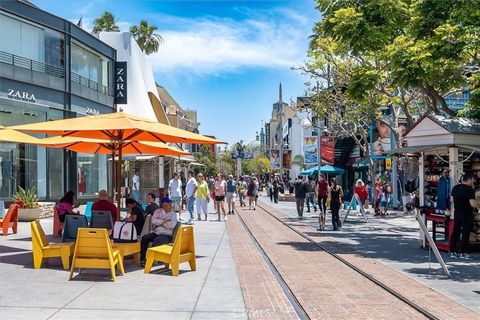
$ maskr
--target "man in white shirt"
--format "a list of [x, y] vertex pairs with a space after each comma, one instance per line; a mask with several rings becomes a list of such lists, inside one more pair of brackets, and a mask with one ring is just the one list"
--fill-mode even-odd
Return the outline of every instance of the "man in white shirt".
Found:
[[198, 185], [196, 180], [194, 177], [193, 173], [190, 169], [187, 174], [187, 178], [188, 180], [186, 185], [185, 194], [187, 201], [187, 209], [189, 213], [190, 216], [188, 222], [187, 220], [187, 224], [194, 224], [194, 214], [195, 192], [196, 192]]
[[151, 233], [144, 235], [141, 240], [141, 261], [143, 268], [145, 264], [145, 256], [150, 242], [153, 242], [153, 246], [158, 246], [164, 244], [172, 243], [175, 240], [171, 237], [173, 236], [173, 231], [177, 223], [177, 217], [175, 212], [173, 209], [173, 204], [171, 199], [166, 197], [162, 199], [162, 208], [155, 210], [152, 216], [152, 224], [154, 227]]
[[138, 202], [140, 198], [140, 179], [138, 170], [136, 170], [135, 173], [132, 178], [132, 194], [131, 192], [132, 198], [133, 198]]
[[181, 207], [182, 195], [181, 190], [182, 184], [180, 179], [178, 173], [175, 172], [173, 175], [173, 179], [170, 180], [168, 188], [170, 198], [173, 202], [175, 206], [175, 211], [179, 212], [179, 219], [181, 216]]

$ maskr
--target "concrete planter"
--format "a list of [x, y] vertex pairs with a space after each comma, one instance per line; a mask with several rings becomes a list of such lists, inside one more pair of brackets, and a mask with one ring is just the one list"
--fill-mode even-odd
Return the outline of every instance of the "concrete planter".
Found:
[[18, 220], [21, 221], [26, 222], [30, 222], [40, 218], [42, 214], [42, 209], [40, 208], [36, 208], [32, 209], [18, 209]]

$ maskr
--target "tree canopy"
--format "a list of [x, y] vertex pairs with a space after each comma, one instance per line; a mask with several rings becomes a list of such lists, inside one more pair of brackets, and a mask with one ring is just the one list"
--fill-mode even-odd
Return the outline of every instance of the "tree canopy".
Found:
[[163, 39], [160, 35], [154, 32], [159, 29], [155, 26], [149, 24], [146, 20], [141, 20], [138, 26], [133, 26], [129, 29], [140, 48], [144, 53], [148, 55], [155, 52], [159, 50], [160, 43], [162, 43]]
[[470, 90], [472, 97], [465, 115], [477, 117], [480, 109], [479, 51], [480, 19], [480, 0], [317, 0], [317, 9], [322, 12], [322, 20], [316, 23], [309, 53], [310, 59], [303, 70], [322, 83], [323, 88], [345, 88], [341, 103], [359, 106], [370, 116], [380, 115], [379, 109], [390, 108], [395, 113], [402, 112], [411, 123], [411, 113], [433, 112], [433, 113], [454, 115], [454, 111], [448, 107], [445, 98], [452, 93], [461, 93], [466, 87]]
[[101, 17], [95, 19], [94, 22], [94, 26], [92, 32], [97, 33], [101, 32], [102, 31], [110, 31], [119, 32], [120, 30], [118, 26], [116, 25], [116, 21], [112, 13], [105, 10]]

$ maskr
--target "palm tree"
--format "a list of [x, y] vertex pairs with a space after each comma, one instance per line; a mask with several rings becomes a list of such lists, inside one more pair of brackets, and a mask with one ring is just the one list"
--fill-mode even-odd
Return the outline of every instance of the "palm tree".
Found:
[[112, 13], [109, 12], [105, 10], [101, 17], [95, 19], [94, 22], [94, 26], [92, 31], [95, 33], [98, 33], [102, 31], [110, 31], [119, 32], [120, 30], [118, 26], [116, 25], [116, 21]]
[[142, 20], [138, 26], [133, 26], [129, 29], [140, 48], [144, 53], [148, 55], [158, 51], [160, 43], [163, 43], [163, 38], [158, 34], [153, 32], [159, 29], [155, 26], [151, 25], [150, 26], [146, 20]]

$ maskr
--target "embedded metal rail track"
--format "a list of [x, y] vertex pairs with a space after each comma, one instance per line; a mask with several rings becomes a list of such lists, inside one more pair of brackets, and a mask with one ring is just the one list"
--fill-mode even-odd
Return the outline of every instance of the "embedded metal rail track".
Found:
[[309, 320], [311, 319], [308, 314], [299, 301], [287, 283], [266, 253], [245, 222], [240, 213], [236, 210], [240, 221], [245, 230], [252, 241], [255, 247], [266, 263], [277, 281], [284, 292], [287, 298], [290, 302], [299, 318], [303, 320]]
[[[274, 215], [257, 203], [257, 207], [291, 230], [299, 235], [308, 241], [318, 249], [327, 253], [344, 264], [382, 289], [386, 291], [396, 298], [415, 310], [427, 318], [433, 320], [441, 320], [439, 318], [422, 307], [380, 281], [371, 275], [320, 244], [307, 235], [297, 230]], [[302, 319], [311, 319], [281, 274], [270, 259], [243, 219], [239, 211], [236, 210], [240, 221], [252, 240], [257, 249], [264, 259], [287, 296], [298, 315]]]

